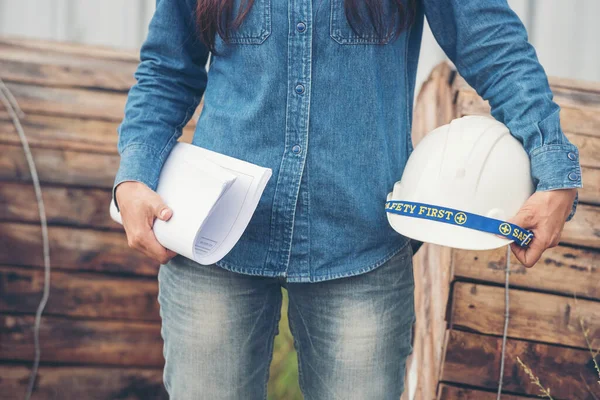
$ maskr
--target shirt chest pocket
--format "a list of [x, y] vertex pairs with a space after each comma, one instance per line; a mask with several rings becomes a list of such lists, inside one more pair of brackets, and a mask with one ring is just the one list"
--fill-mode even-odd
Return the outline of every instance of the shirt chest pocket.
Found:
[[[347, 19], [345, 11], [344, 0], [330, 0], [331, 4], [330, 31], [331, 38], [340, 44], [355, 45], [366, 45], [387, 44], [392, 38], [398, 23], [398, 10], [394, 0], [383, 0], [383, 7], [386, 20], [386, 26], [381, 33], [377, 32], [375, 28], [368, 18], [369, 13], [364, 0], [358, 1], [357, 4], [359, 14], [365, 23], [355, 27], [357, 32], [355, 32]], [[390, 18], [389, 15], [395, 15], [397, 18]]]
[[[246, 15], [241, 25], [236, 29], [230, 28], [228, 34], [228, 42], [234, 44], [260, 44], [264, 42], [271, 33], [271, 0], [254, 0], [253, 4], [249, 11]], [[240, 13], [240, 5], [243, 0], [234, 0], [232, 11], [229, 22], [232, 23]]]

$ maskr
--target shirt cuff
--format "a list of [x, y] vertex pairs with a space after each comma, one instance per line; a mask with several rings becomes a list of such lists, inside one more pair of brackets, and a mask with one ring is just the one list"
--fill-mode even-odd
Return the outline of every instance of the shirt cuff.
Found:
[[[581, 169], [579, 161], [579, 153], [577, 147], [571, 144], [551, 144], [545, 145], [533, 150], [530, 155], [531, 167], [531, 174], [537, 191], [546, 191], [559, 189], [582, 188], [582, 178]], [[571, 212], [566, 221], [570, 221], [575, 213], [578, 201], [578, 194], [573, 204]]]
[[566, 220], [567, 222], [571, 220], [575, 214], [578, 203], [578, 193], [577, 191], [575, 199], [573, 203], [571, 211], [569, 215]]
[[118, 211], [120, 211], [115, 195], [116, 187], [121, 183], [127, 181], [136, 181], [146, 184], [151, 190], [156, 190], [158, 184], [158, 180], [163, 163], [156, 150], [146, 145], [136, 145], [127, 146], [121, 153], [120, 165], [115, 178], [112, 190], [112, 197]]

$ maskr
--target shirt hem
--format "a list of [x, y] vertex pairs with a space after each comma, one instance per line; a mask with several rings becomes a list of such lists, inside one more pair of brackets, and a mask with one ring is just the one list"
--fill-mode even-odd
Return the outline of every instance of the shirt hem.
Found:
[[355, 276], [372, 271], [382, 265], [411, 244], [408, 238], [398, 247], [391, 251], [374, 263], [358, 269], [341, 273], [325, 274], [313, 276], [301, 275], [286, 275], [284, 271], [280, 272], [254, 268], [246, 268], [221, 260], [214, 263], [219, 267], [232, 272], [256, 276], [276, 278], [286, 278], [286, 282], [291, 283], [314, 283], [331, 280]]

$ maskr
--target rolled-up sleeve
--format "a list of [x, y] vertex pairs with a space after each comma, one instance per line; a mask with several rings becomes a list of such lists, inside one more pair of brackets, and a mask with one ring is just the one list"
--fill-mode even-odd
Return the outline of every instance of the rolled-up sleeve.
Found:
[[[436, 40], [456, 66], [459, 73], [476, 90], [479, 95], [490, 103], [492, 115], [508, 127], [512, 135], [521, 141], [530, 158], [532, 178], [537, 191], [583, 187], [578, 149], [566, 137], [561, 128], [559, 114], [561, 109], [554, 101], [545, 71], [539, 62], [535, 50], [528, 41], [527, 32], [519, 18], [511, 9], [505, 0], [424, 0], [424, 11]], [[568, 219], [573, 217], [577, 203], [576, 199]]]
[[139, 181], [155, 191], [162, 166], [181, 134], [183, 128], [191, 118], [201, 99], [207, 84], [206, 65], [210, 51], [198, 40], [196, 33], [194, 0], [157, 0], [155, 12], [149, 26], [148, 35], [140, 51], [140, 63], [135, 73], [136, 83], [129, 92], [125, 109], [125, 116], [118, 128], [118, 151], [120, 155], [120, 163], [113, 185], [113, 199], [117, 185], [125, 181]]

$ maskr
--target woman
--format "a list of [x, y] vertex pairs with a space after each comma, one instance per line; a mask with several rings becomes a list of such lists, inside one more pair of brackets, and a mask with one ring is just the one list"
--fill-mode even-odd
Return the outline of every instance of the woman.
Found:
[[[553, 102], [547, 79], [520, 21], [504, 0], [340, 0], [321, 1], [158, 0], [136, 75], [138, 81], [129, 94], [124, 121], [119, 128], [120, 165], [114, 187], [130, 246], [161, 262], [159, 276], [166, 387], [172, 399], [265, 399], [269, 365], [279, 317], [282, 285], [289, 293], [289, 319], [299, 357], [300, 385], [306, 399], [398, 399], [402, 392], [406, 358], [411, 352], [411, 327], [414, 320], [412, 254], [409, 240], [393, 231], [387, 222], [383, 202], [402, 172], [412, 148], [410, 136], [414, 85], [424, 14], [437, 39], [462, 76], [491, 104], [494, 117], [506, 124], [530, 154], [532, 175], [537, 191], [512, 221], [534, 231], [536, 237], [527, 251], [513, 248], [517, 257], [530, 268], [546, 248], [557, 245], [564, 222], [575, 210], [576, 187], [581, 187], [578, 151], [561, 132], [558, 106]], [[154, 192], [162, 165], [203, 95], [204, 104], [192, 143], [273, 169], [273, 175], [249, 226], [235, 248], [216, 265], [202, 266], [167, 250], [156, 241], [151, 229], [155, 217], [167, 221], [173, 213]], [[210, 68], [204, 69], [210, 53]]]

